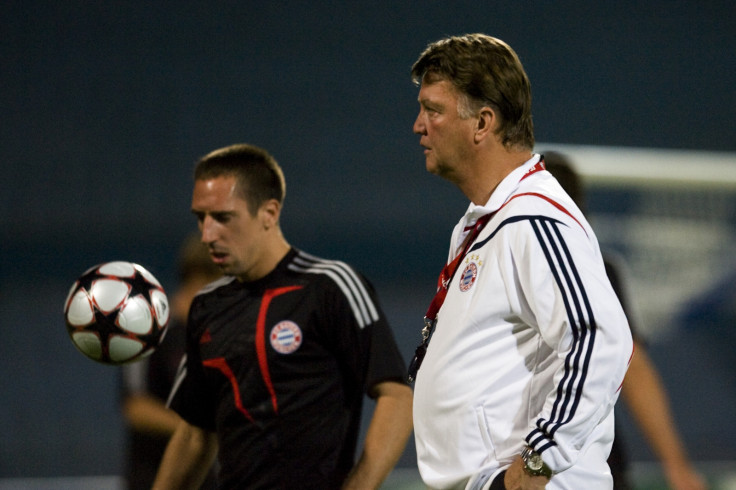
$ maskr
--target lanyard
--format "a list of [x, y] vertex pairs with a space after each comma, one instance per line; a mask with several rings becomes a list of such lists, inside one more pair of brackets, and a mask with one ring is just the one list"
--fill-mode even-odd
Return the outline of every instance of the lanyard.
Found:
[[408, 378], [409, 383], [413, 382], [425, 355], [432, 332], [433, 333], [436, 322], [436, 317], [447, 295], [449, 285], [460, 264], [467, 254], [471, 246], [479, 234], [495, 213], [493, 212], [480, 217], [470, 231], [464, 241], [464, 245], [461, 252], [449, 263], [444, 266], [438, 279], [437, 291], [429, 306], [424, 318], [424, 326], [421, 332], [422, 340], [421, 344], [417, 347], [414, 357], [410, 364]]
[[[437, 290], [424, 317], [424, 326], [421, 331], [422, 341], [415, 351], [415, 355], [410, 364], [408, 372], [408, 382], [412, 383], [415, 379], [424, 357], [432, 334], [435, 328], [437, 315], [447, 295], [449, 286], [460, 264], [464, 259], [473, 243], [492, 217], [512, 199], [517, 196], [513, 196], [495, 211], [481, 216], [472, 227], [464, 241], [461, 252], [449, 263], [444, 266], [438, 278]], [[543, 157], [540, 161], [521, 177], [520, 182], [532, 174], [545, 169]]]
[[472, 244], [491, 218], [496, 213], [494, 212], [482, 216], [477, 220], [475, 224], [470, 230], [463, 243], [464, 243], [462, 250], [452, 261], [444, 266], [438, 279], [437, 290], [435, 295], [425, 315], [425, 321], [436, 321], [436, 316], [444, 301], [447, 294], [449, 285], [457, 270], [460, 264], [467, 254]]

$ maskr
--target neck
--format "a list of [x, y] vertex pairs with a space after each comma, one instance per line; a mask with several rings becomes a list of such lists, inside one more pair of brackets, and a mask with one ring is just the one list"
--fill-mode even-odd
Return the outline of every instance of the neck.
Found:
[[291, 248], [279, 230], [274, 230], [272, 237], [263, 243], [261, 256], [254, 268], [237, 277], [242, 282], [252, 282], [261, 279], [271, 273], [278, 265], [287, 254]]
[[489, 153], [477, 162], [470, 174], [464, 181], [458, 183], [458, 187], [469, 200], [477, 205], [485, 205], [501, 181], [531, 158], [532, 154], [529, 150], [519, 151], [509, 151], [503, 150], [495, 154]]

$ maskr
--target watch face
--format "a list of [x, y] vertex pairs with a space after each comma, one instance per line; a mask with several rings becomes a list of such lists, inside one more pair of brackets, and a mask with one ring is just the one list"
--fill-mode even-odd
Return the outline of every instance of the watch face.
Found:
[[543, 461], [540, 455], [536, 454], [532, 454], [529, 458], [527, 463], [530, 469], [534, 471], [537, 471], [543, 468]]

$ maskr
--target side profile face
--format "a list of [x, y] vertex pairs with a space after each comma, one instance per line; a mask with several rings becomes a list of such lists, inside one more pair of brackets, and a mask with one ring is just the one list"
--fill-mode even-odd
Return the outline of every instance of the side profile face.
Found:
[[268, 228], [263, 221], [262, 208], [254, 216], [249, 210], [247, 202], [237, 194], [235, 176], [225, 176], [195, 181], [191, 207], [192, 212], [197, 218], [202, 241], [207, 245], [212, 260], [225, 274], [234, 276], [246, 281], [262, 278], [260, 268], [267, 244], [267, 236]]
[[462, 119], [458, 111], [459, 94], [450, 81], [441, 80], [431, 83], [422, 82], [418, 98], [420, 110], [413, 127], [414, 133], [420, 135], [420, 145], [424, 147], [425, 161], [427, 171], [452, 181], [457, 181], [473, 145], [473, 130], [476, 124], [476, 118]]

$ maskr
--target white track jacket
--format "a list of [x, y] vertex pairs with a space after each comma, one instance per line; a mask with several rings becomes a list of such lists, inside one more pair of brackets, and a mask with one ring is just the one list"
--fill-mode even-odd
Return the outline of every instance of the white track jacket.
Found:
[[449, 261], [456, 256], [470, 226], [483, 214], [497, 212], [477, 238], [449, 284], [447, 297], [437, 316], [437, 323], [415, 383], [414, 422], [419, 471], [429, 488], [475, 488], [510, 465], [526, 443], [533, 447], [555, 473], [547, 489], [605, 489], [613, 486], [606, 462], [614, 435], [613, 408], [632, 354], [633, 343], [625, 314], [607, 278], [595, 234], [581, 212], [549, 172], [540, 170], [538, 154], [502, 181], [484, 206], [471, 205], [452, 233]]

